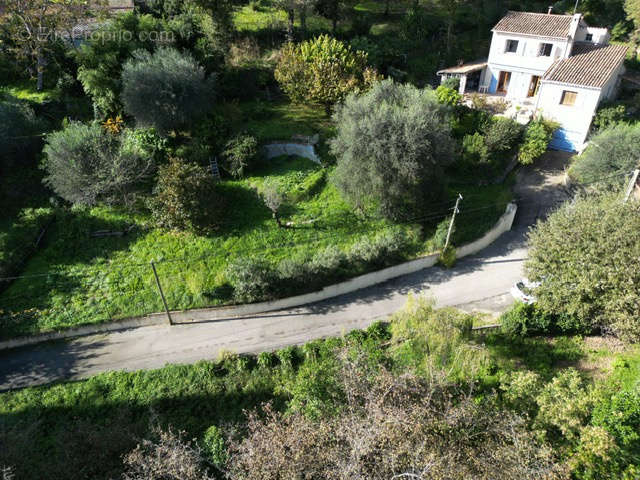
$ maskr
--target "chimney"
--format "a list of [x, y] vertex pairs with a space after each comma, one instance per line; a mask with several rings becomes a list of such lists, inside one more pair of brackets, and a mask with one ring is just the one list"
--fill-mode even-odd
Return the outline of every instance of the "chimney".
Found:
[[548, 13], [550, 16], [553, 12], [554, 7], [552, 5], [548, 7]]

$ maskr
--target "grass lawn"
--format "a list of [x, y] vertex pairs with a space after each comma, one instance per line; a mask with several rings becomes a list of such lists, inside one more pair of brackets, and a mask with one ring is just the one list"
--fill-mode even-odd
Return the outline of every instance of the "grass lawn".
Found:
[[[150, 262], [155, 260], [171, 309], [185, 309], [230, 303], [229, 287], [225, 272], [231, 261], [243, 256], [259, 257], [275, 264], [285, 258], [306, 255], [331, 244], [345, 250], [362, 237], [375, 235], [392, 226], [386, 220], [360, 217], [344, 202], [335, 188], [327, 179], [331, 172], [305, 159], [281, 156], [241, 181], [227, 180], [220, 185], [225, 205], [211, 205], [211, 208], [225, 208], [226, 216], [220, 230], [209, 236], [155, 230], [146, 214], [135, 215], [107, 207], [77, 208], [61, 213], [45, 238], [44, 246], [30, 261], [22, 273], [24, 277], [14, 282], [0, 297], [4, 312], [0, 326], [4, 338], [162, 311], [162, 305], [157, 293]], [[456, 244], [474, 239], [493, 225], [511, 197], [507, 185], [480, 188], [469, 188], [461, 193], [469, 196], [469, 211], [461, 213], [454, 238]], [[434, 251], [432, 236], [438, 223], [448, 214], [449, 202], [434, 208], [434, 220], [422, 225], [410, 224], [403, 226], [408, 237], [412, 239], [410, 257]], [[294, 224], [294, 228], [279, 229], [257, 193], [266, 178], [275, 180], [291, 200], [283, 211], [283, 220]], [[121, 237], [92, 237], [93, 231], [124, 231], [131, 228], [131, 233]], [[365, 273], [361, 269], [344, 273], [344, 277]]]

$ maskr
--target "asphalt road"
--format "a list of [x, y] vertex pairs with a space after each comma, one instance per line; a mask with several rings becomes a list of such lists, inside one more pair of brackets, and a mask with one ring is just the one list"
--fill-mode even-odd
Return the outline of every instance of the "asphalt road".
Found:
[[454, 306], [471, 311], [502, 312], [512, 301], [508, 290], [522, 275], [523, 262], [526, 256], [526, 232], [529, 226], [562, 198], [558, 184], [558, 168], [567, 157], [550, 157], [548, 168], [527, 169], [521, 174], [515, 190], [522, 203], [513, 230], [504, 234], [492, 245], [477, 255], [463, 259], [450, 271], [436, 267], [394, 279], [386, 283], [305, 307], [234, 319], [205, 321], [185, 325], [147, 327], [84, 337], [68, 341], [41, 344], [0, 353], [0, 391], [43, 384], [65, 379], [79, 379], [110, 370], [132, 370], [158, 368], [168, 363], [191, 363], [205, 359], [215, 359], [221, 351], [244, 353], [274, 350], [289, 345], [300, 344], [313, 339], [339, 335], [350, 330], [365, 327], [376, 320], [384, 319], [404, 306], [410, 293], [434, 297], [438, 306]]

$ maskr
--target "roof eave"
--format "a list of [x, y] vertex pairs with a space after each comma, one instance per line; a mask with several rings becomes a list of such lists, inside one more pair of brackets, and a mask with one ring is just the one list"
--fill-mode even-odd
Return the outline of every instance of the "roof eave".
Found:
[[509, 34], [527, 36], [525, 37], [530, 37], [545, 38], [559, 40], [568, 40], [569, 36], [570, 35], [564, 36], [559, 36], [541, 35], [531, 34], [516, 32], [500, 30], [492, 29], [492, 32], [495, 33]]

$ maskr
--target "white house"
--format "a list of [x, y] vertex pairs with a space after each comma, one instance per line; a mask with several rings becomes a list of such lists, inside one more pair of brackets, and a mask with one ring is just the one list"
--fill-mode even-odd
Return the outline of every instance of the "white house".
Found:
[[493, 29], [493, 36], [488, 59], [461, 65], [439, 71], [442, 81], [450, 77], [460, 77], [460, 92], [465, 93], [473, 91], [502, 96], [515, 107], [511, 111], [520, 119], [539, 114], [559, 122], [562, 126], [555, 134], [551, 147], [564, 150], [578, 150], [586, 139], [594, 115], [599, 104], [604, 100], [615, 96], [624, 68], [627, 47], [609, 44], [608, 29], [588, 27], [581, 14], [567, 15], [543, 14], [511, 11], [506, 14]]

